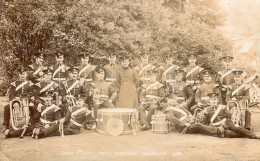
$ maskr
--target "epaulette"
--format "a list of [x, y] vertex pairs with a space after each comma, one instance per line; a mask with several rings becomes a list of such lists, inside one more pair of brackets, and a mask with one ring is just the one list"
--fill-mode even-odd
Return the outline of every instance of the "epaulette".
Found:
[[221, 85], [217, 84], [214, 84], [214, 88], [219, 87]]
[[48, 68], [52, 70], [53, 70], [53, 65]]
[[55, 109], [54, 112], [56, 112], [61, 109], [59, 106], [55, 105]]
[[30, 88], [33, 84], [34, 85], [35, 84], [30, 81], [28, 83]]
[[34, 68], [33, 64], [32, 64], [28, 66], [32, 69], [34, 69]]
[[11, 85], [15, 87], [16, 87], [16, 82], [12, 82]]
[[39, 87], [40, 89], [41, 87], [41, 83], [39, 82], [37, 83], [34, 84], [34, 85]]

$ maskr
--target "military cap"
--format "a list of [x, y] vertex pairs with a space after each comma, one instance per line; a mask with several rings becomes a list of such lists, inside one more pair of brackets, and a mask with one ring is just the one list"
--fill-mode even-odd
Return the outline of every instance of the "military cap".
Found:
[[62, 52], [56, 52], [55, 55], [57, 57], [62, 57], [63, 55], [63, 58], [65, 54]]
[[173, 54], [167, 54], [166, 56], [165, 54], [165, 59], [173, 58]]
[[217, 93], [210, 93], [206, 95], [210, 98], [220, 97], [219, 96], [219, 94]]
[[71, 67], [70, 69], [69, 67], [69, 71], [72, 73], [78, 73], [79, 72], [79, 68], [75, 67]]
[[213, 76], [213, 72], [210, 70], [206, 69], [201, 72], [203, 75], [204, 76]]
[[40, 97], [53, 96], [54, 95], [54, 91], [45, 91], [40, 93]]
[[241, 76], [243, 72], [242, 70], [236, 70], [231, 72], [234, 73], [235, 76]]
[[17, 71], [21, 74], [24, 72], [29, 72], [30, 71], [29, 68], [22, 68]]
[[232, 56], [222, 56], [220, 59], [223, 61], [232, 61], [234, 57]]
[[81, 58], [85, 59], [90, 57], [90, 54], [86, 53], [81, 53], [80, 56]]
[[121, 61], [130, 60], [130, 56], [128, 55], [124, 55], [126, 56], [120, 56], [119, 59]]
[[42, 58], [43, 60], [43, 54], [39, 52], [38, 52], [34, 54], [34, 57], [37, 58]]
[[188, 58], [196, 58], [197, 56], [192, 50], [191, 52], [187, 54]]
[[105, 72], [104, 68], [100, 66], [98, 66], [95, 68], [95, 72], [98, 73]]
[[49, 68], [46, 69], [42, 71], [44, 74], [52, 74], [53, 72], [54, 71]]

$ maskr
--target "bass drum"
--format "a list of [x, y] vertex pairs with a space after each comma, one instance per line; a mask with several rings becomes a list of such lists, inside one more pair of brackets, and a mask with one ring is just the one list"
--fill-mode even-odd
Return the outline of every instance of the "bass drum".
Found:
[[106, 108], [102, 109], [99, 109], [97, 112], [97, 131], [100, 133], [105, 134], [109, 134], [113, 136], [118, 136], [122, 134], [134, 134], [136, 133], [138, 129], [137, 125], [138, 121], [138, 112], [136, 109], [120, 108]]
[[166, 134], [169, 133], [170, 125], [170, 123], [167, 118], [167, 115], [163, 114], [159, 114], [157, 115], [152, 115], [152, 122], [151, 120], [152, 127], [152, 131], [156, 133], [162, 134]]

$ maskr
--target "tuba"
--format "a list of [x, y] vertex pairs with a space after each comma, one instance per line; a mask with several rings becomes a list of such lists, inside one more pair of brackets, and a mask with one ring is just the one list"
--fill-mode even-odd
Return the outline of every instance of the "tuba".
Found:
[[230, 101], [227, 103], [227, 107], [231, 114], [231, 120], [235, 125], [235, 126], [239, 127], [241, 123], [242, 119], [242, 115], [239, 104], [237, 101]]
[[28, 124], [29, 122], [29, 100], [26, 96], [26, 98], [16, 99], [12, 100], [10, 104], [10, 111], [11, 125], [14, 130], [17, 130], [22, 129], [23, 126]]

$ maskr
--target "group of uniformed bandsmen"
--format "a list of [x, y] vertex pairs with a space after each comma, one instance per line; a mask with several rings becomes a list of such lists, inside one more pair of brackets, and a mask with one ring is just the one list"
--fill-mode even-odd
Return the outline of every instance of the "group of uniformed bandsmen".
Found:
[[[249, 109], [250, 103], [249, 90], [253, 84], [260, 89], [258, 73], [248, 78], [245, 71], [233, 68], [233, 56], [222, 56], [220, 60], [224, 69], [216, 73], [212, 70], [204, 69], [196, 64], [197, 59], [195, 54], [189, 54], [188, 59], [189, 65], [184, 67], [180, 67], [174, 64], [174, 55], [170, 54], [164, 56], [164, 62], [160, 63], [156, 62], [150, 54], [142, 54], [139, 56], [138, 63], [133, 63], [129, 66], [131, 62], [131, 57], [127, 56], [122, 56], [118, 57], [111, 53], [107, 58], [109, 63], [103, 66], [92, 64], [90, 54], [80, 54], [80, 66], [69, 67], [64, 63], [65, 57], [64, 53], [58, 51], [55, 55], [56, 63], [48, 67], [43, 65], [44, 59], [44, 55], [40, 53], [35, 54], [35, 63], [19, 71], [19, 79], [11, 84], [8, 93], [10, 103], [4, 107], [4, 127], [2, 131], [5, 133], [6, 138], [17, 137], [22, 137], [26, 135], [30, 135], [35, 138], [40, 138], [48, 136], [78, 134], [82, 126], [87, 129], [93, 129], [97, 115], [98, 109], [105, 108], [136, 108], [139, 112], [140, 130], [148, 130], [152, 128], [151, 120], [153, 115], [158, 111], [162, 111], [175, 129], [182, 133], [199, 133], [224, 137], [245, 137], [259, 139], [260, 137], [250, 131], [250, 113]], [[22, 108], [26, 110], [21, 112]]]

